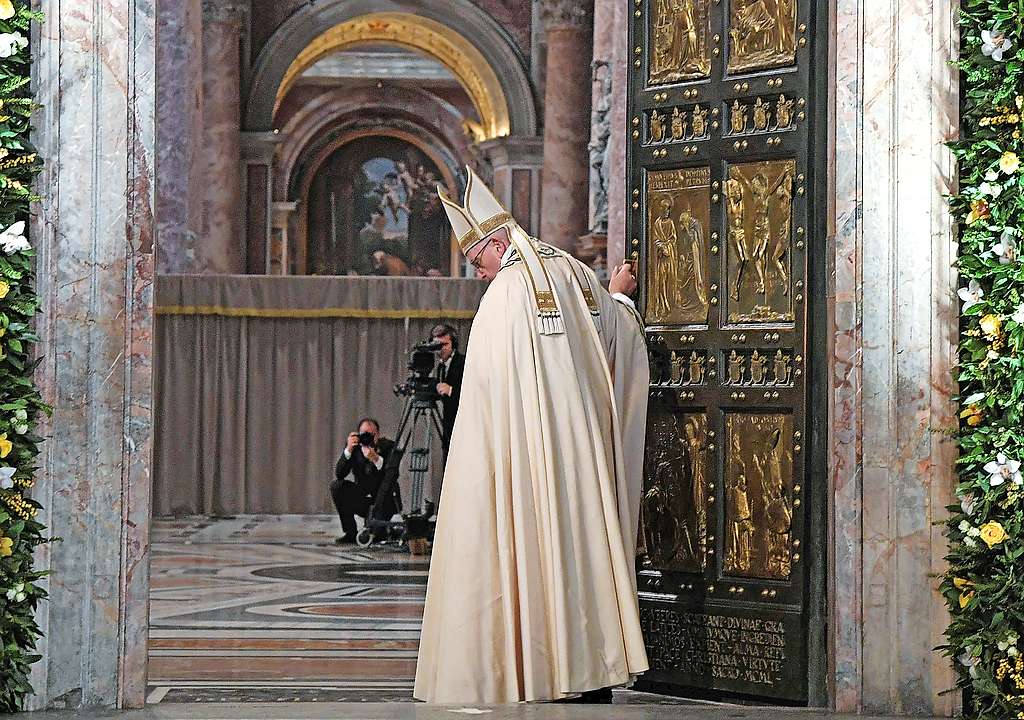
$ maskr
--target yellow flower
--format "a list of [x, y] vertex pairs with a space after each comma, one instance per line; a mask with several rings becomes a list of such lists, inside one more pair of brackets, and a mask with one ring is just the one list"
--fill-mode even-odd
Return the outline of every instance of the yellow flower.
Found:
[[0, 557], [10, 557], [13, 553], [13, 540], [10, 538], [0, 536]]
[[0, 20], [6, 20], [12, 18], [16, 13], [16, 11], [11, 0], [0, 0]]
[[0, 299], [3, 299], [9, 293], [10, 287], [8, 283], [4, 281], [0, 280]]
[[7, 433], [0, 434], [0, 458], [5, 458], [10, 453], [13, 448], [13, 445], [11, 441], [7, 440], [7, 435]]
[[986, 200], [982, 199], [978, 199], [971, 202], [971, 211], [967, 218], [967, 223], [971, 224], [981, 219], [987, 218], [991, 216], [989, 206]]
[[967, 587], [973, 586], [975, 584], [968, 580], [963, 578], [955, 577], [953, 581], [954, 587], [962, 590]]
[[989, 314], [982, 317], [979, 323], [982, 330], [987, 337], [994, 338], [999, 336], [1001, 329], [1001, 316], [994, 314]]
[[968, 425], [973, 427], [979, 425], [982, 421], [983, 412], [980, 406], [976, 404], [972, 404], [960, 412], [960, 418], [965, 418]]
[[1012, 174], [1017, 171], [1020, 165], [1020, 161], [1016, 153], [1007, 150], [1001, 157], [999, 161], [1000, 170], [1006, 174]]
[[1007, 536], [1006, 532], [999, 522], [995, 521], [991, 521], [980, 527], [980, 538], [991, 548], [1005, 540]]
[[974, 591], [969, 591], [961, 594], [959, 598], [959, 605], [961, 609], [964, 609], [969, 602], [974, 596]]

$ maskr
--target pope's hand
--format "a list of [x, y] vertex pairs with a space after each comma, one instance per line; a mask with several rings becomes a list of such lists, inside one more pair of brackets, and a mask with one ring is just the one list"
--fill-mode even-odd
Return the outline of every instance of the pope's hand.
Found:
[[609, 283], [609, 292], [613, 294], [617, 293], [621, 293], [628, 296], [633, 294], [636, 290], [637, 284], [636, 280], [632, 272], [631, 264], [626, 262], [614, 269], [611, 275]]

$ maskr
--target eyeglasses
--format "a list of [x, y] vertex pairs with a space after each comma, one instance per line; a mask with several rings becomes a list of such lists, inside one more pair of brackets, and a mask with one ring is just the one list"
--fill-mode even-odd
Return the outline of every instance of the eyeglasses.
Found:
[[470, 262], [473, 267], [478, 270], [482, 268], [480, 266], [478, 263], [481, 257], [487, 248], [494, 240], [487, 240], [483, 245], [481, 249]]

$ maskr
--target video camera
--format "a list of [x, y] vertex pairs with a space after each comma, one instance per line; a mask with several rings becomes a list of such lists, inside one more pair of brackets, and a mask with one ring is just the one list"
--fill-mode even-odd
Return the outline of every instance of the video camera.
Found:
[[432, 402], [441, 399], [436, 389], [439, 380], [431, 375], [437, 362], [435, 356], [442, 348], [442, 343], [431, 340], [416, 343], [412, 348], [407, 366], [410, 373], [404, 382], [395, 385], [393, 390], [396, 396], [407, 397], [414, 397], [418, 400]]

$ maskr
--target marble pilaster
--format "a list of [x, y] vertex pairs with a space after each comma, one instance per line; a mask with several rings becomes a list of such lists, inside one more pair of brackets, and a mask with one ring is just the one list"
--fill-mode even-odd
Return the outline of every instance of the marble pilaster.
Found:
[[541, 169], [543, 161], [543, 139], [538, 137], [508, 136], [481, 143], [480, 149], [491, 168], [493, 177], [492, 188], [499, 199], [527, 232], [536, 233], [541, 226]]
[[155, 21], [153, 4], [120, 0], [41, 0], [36, 7], [48, 18], [35, 34], [37, 53], [33, 69], [39, 109], [35, 142], [47, 165], [37, 185], [44, 196], [30, 237], [38, 253], [38, 290], [43, 304], [37, 322], [42, 362], [36, 374], [45, 400], [54, 406], [53, 418], [39, 432], [45, 438], [34, 494], [44, 507], [40, 518], [61, 541], [39, 549], [36, 566], [52, 573], [46, 581], [50, 599], [40, 604], [36, 615], [44, 632], [31, 680], [37, 693], [31, 700], [33, 707], [142, 706], [145, 696], [147, 649], [151, 431], [151, 378], [155, 128]]
[[587, 231], [589, 211], [589, 158], [591, 90], [588, 83], [579, 81], [588, 74], [592, 59], [593, 0], [541, 0], [540, 8], [545, 27], [547, 46], [547, 66], [544, 109], [544, 154], [540, 234], [544, 241], [571, 252], [578, 238]]
[[265, 274], [270, 271], [271, 257], [272, 200], [274, 177], [274, 158], [277, 147], [283, 138], [275, 132], [243, 132], [240, 137], [243, 188], [241, 194], [244, 198], [244, 234], [246, 265], [246, 272], [250, 274]]
[[206, 159], [204, 196], [205, 202], [203, 239], [196, 251], [197, 264], [207, 272], [242, 273], [246, 271], [246, 252], [242, 229], [242, 192], [240, 136], [241, 100], [240, 46], [243, 20], [246, 16], [247, 3], [237, 0], [203, 0], [203, 31], [202, 35], [203, 79], [204, 153]]
[[196, 246], [203, 236], [204, 197], [206, 188], [205, 177], [202, 54], [202, 0], [182, 0], [161, 6], [158, 16], [157, 51], [157, 126], [160, 139], [157, 161], [157, 270], [161, 273], [192, 273], [205, 271], [196, 261]]
[[832, 499], [830, 576], [832, 695], [836, 710], [910, 714], [951, 714], [955, 698], [937, 695], [954, 683], [949, 660], [934, 652], [948, 620], [933, 574], [941, 572], [946, 545], [937, 522], [952, 497], [954, 446], [940, 431], [955, 425], [952, 374], [957, 324], [952, 225], [943, 196], [955, 183], [954, 161], [941, 143], [955, 136], [957, 128], [956, 70], [947, 64], [956, 51], [953, 2], [876, 3], [864, 0], [837, 0], [834, 10], [831, 140], [830, 349], [828, 459]]

